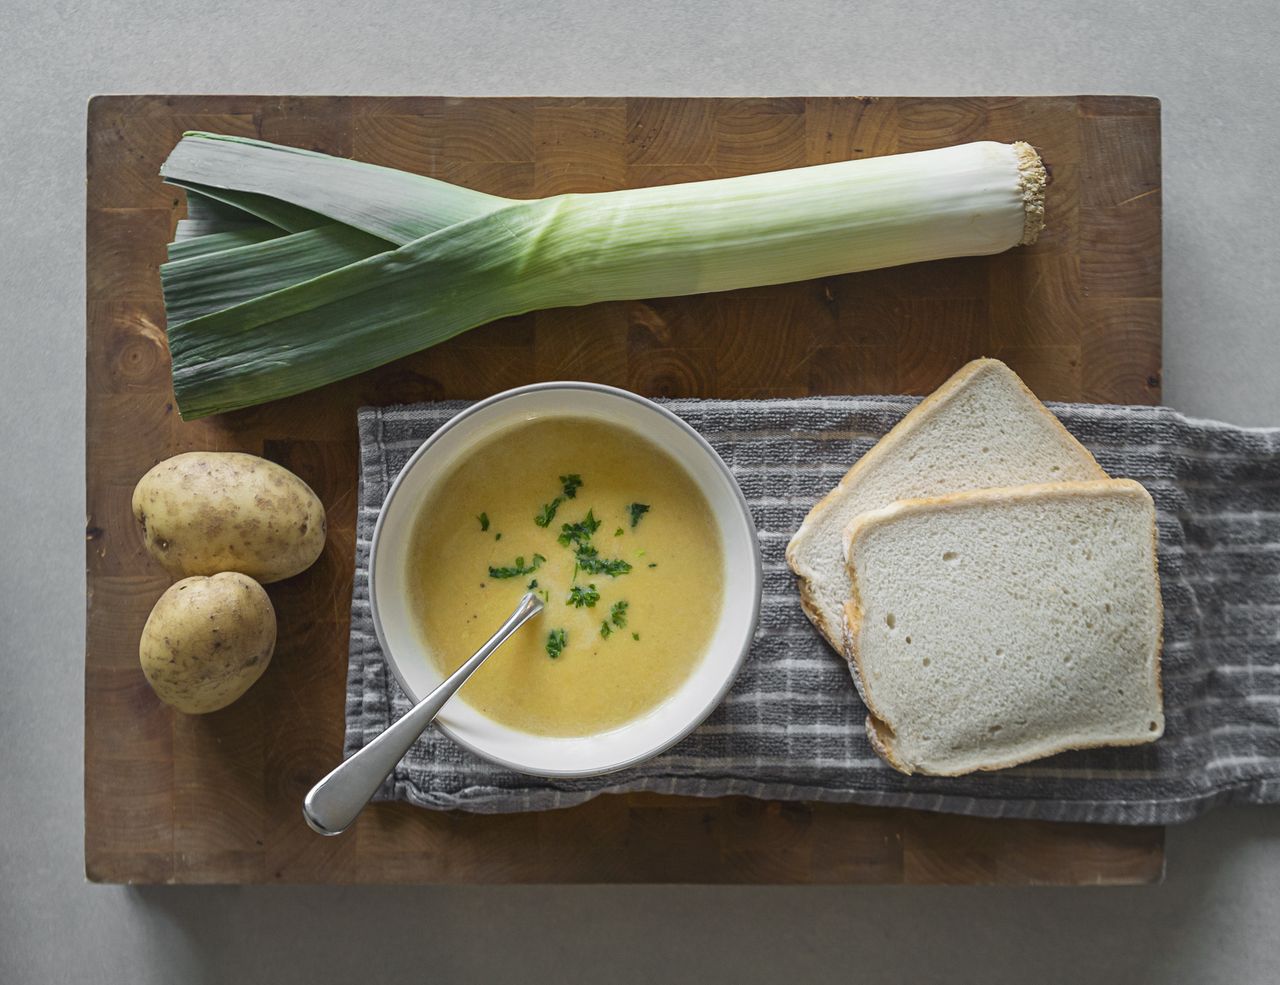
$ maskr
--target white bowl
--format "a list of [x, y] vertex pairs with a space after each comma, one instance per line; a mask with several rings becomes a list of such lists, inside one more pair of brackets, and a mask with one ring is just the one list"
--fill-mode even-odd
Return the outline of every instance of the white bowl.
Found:
[[[417, 633], [406, 589], [410, 535], [421, 505], [477, 443], [514, 422], [545, 416], [585, 416], [605, 421], [640, 435], [662, 448], [678, 462], [701, 489], [719, 526], [724, 562], [723, 606], [707, 649], [698, 665], [676, 692], [641, 717], [609, 731], [582, 737], [549, 737], [522, 732], [489, 719], [457, 696], [448, 703], [436, 719], [436, 725], [456, 742], [484, 758], [524, 773], [556, 777], [580, 777], [626, 769], [666, 750], [695, 729], [721, 701], [735, 679], [748, 652], [758, 620], [762, 587], [761, 563], [755, 528], [745, 498], [724, 462], [692, 427], [655, 403], [628, 391], [591, 383], [561, 382], [537, 384], [507, 391], [478, 403], [447, 422], [413, 454], [391, 487], [375, 527], [370, 555], [370, 595], [374, 626], [386, 660], [404, 692], [415, 702], [439, 684], [443, 677], [425, 651]], [[500, 648], [489, 660], [504, 659]]]

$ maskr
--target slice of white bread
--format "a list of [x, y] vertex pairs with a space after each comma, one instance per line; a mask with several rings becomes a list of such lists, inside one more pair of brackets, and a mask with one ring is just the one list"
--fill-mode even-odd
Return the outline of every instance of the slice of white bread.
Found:
[[846, 642], [869, 714], [866, 727], [873, 746], [901, 772], [951, 775], [1002, 768], [1069, 749], [1144, 743], [1158, 739], [1164, 727], [1160, 681], [1162, 610], [1157, 571], [1155, 512], [1150, 494], [1137, 482], [1121, 479], [989, 489], [900, 503], [857, 517], [849, 527], [847, 541], [852, 594], [845, 610]]
[[1090, 480], [1107, 477], [1090, 454], [1057, 420], [1004, 363], [990, 358], [969, 362], [913, 410], [855, 464], [832, 491], [814, 506], [788, 544], [786, 558], [799, 580], [801, 603], [812, 622], [837, 651], [842, 649], [843, 609], [851, 591], [842, 547], [842, 534], [853, 517], [902, 499], [936, 496], [958, 491], [1041, 482]]

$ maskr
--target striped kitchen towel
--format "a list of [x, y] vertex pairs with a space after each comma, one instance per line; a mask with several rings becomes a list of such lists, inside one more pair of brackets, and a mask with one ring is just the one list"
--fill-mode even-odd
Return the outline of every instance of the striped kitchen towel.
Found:
[[[918, 401], [900, 396], [751, 401], [671, 400], [663, 403], [705, 435], [731, 469], [750, 503], [762, 548], [765, 572], [762, 617], [750, 656], [728, 697], [703, 726], [667, 753], [633, 769], [596, 779], [552, 780], [521, 775], [479, 759], [431, 729], [399, 765], [377, 796], [431, 808], [491, 812], [539, 810], [574, 805], [604, 792], [649, 791], [700, 796], [730, 795], [895, 806], [987, 816], [1156, 825], [1190, 818], [1219, 802], [1280, 802], [1280, 429], [1245, 429], [1187, 418], [1166, 408], [1052, 404], [1052, 408], [1112, 476], [1137, 478], [1151, 491], [1158, 508], [1161, 582], [1166, 618], [1163, 663], [1166, 733], [1153, 745], [1071, 752], [1002, 771], [952, 778], [906, 776], [890, 769], [871, 751], [863, 729], [864, 713], [843, 660], [828, 647], [803, 614], [784, 556], [785, 544], [808, 510], [866, 450]], [[360, 410], [361, 476], [346, 713], [346, 755], [352, 754], [407, 710], [409, 704], [384, 663], [370, 618], [367, 561], [374, 522], [391, 482], [418, 445], [467, 404], [449, 402]]]

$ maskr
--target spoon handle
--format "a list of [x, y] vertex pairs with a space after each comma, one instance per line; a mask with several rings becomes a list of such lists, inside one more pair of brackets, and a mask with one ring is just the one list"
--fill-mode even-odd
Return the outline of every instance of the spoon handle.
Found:
[[524, 596], [513, 613], [493, 636], [457, 670], [416, 704], [411, 710], [360, 750], [331, 771], [311, 789], [304, 801], [303, 814], [308, 825], [319, 834], [328, 836], [340, 834], [351, 824], [387, 776], [446, 703], [484, 661], [491, 654], [524, 623], [542, 609], [543, 602], [530, 592]]

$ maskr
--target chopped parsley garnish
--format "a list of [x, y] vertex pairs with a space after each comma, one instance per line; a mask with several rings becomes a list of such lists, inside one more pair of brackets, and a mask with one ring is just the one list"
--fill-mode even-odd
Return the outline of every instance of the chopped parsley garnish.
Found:
[[585, 588], [579, 585], [572, 586], [565, 604], [579, 608], [584, 607], [594, 607], [598, 601], [600, 596], [594, 584], [590, 584]]
[[567, 632], [562, 628], [553, 630], [549, 633], [545, 648], [547, 653], [550, 658], [554, 659], [561, 655], [567, 643]]
[[602, 574], [613, 577], [630, 572], [632, 568], [630, 563], [622, 559], [607, 559], [599, 557], [596, 548], [588, 544], [579, 547], [576, 556], [577, 564], [581, 571], [590, 574]]
[[[564, 604], [577, 608], [594, 608], [601, 599], [595, 583], [577, 584], [579, 574], [616, 577], [633, 571], [632, 563], [626, 560], [601, 556], [592, 539], [602, 525], [591, 507], [579, 522], [561, 523], [557, 542], [574, 553], [574, 575]], [[533, 520], [538, 527], [549, 528], [555, 520], [559, 509], [568, 500], [575, 499], [584, 482], [580, 474], [571, 473], [558, 476], [562, 493], [543, 505]], [[527, 561], [524, 555], [516, 557], [512, 565], [488, 567], [489, 578], [508, 579], [527, 576], [540, 568], [547, 558], [536, 553]], [[602, 623], [601, 634], [606, 640], [613, 631], [626, 627], [628, 603], [620, 600], [611, 606], [609, 619]], [[553, 630], [548, 639], [547, 648], [549, 656], [558, 657], [567, 641], [565, 630]], [[626, 508], [633, 529], [650, 508], [647, 504], [631, 503]], [[540, 588], [537, 577], [528, 580], [527, 589], [549, 602], [550, 594], [546, 588]], [[490, 531], [491, 521], [486, 512], [475, 515], [482, 532]], [[626, 532], [625, 526], [617, 526], [614, 537], [622, 537]], [[502, 540], [502, 532], [494, 532], [495, 541]]]
[[582, 545], [592, 537], [600, 525], [600, 521], [594, 518], [593, 511], [589, 510], [585, 518], [580, 522], [571, 524], [567, 523], [562, 525], [562, 531], [558, 538], [559, 544], [566, 547], [572, 544]]
[[652, 569], [658, 567], [657, 563], [648, 563], [648, 568]]
[[559, 480], [562, 484], [563, 493], [564, 497], [571, 499], [575, 498], [577, 489], [583, 485], [583, 481], [580, 475], [576, 474], [560, 475]]
[[601, 637], [605, 639], [609, 638], [613, 631], [609, 623], [607, 621], [601, 623], [600, 633]]
[[639, 633], [637, 632], [633, 632], [632, 635], [633, 640], [638, 641], [639, 641], [640, 637]]
[[521, 556], [517, 557], [513, 566], [503, 567], [490, 566], [488, 570], [490, 578], [501, 579], [519, 577], [534, 572], [546, 559], [543, 555], [534, 553], [530, 563], [526, 565], [525, 558]]
[[548, 503], [544, 504], [540, 512], [535, 518], [534, 523], [540, 527], [547, 527], [554, 519], [559, 506], [563, 501], [563, 497], [557, 497]]

